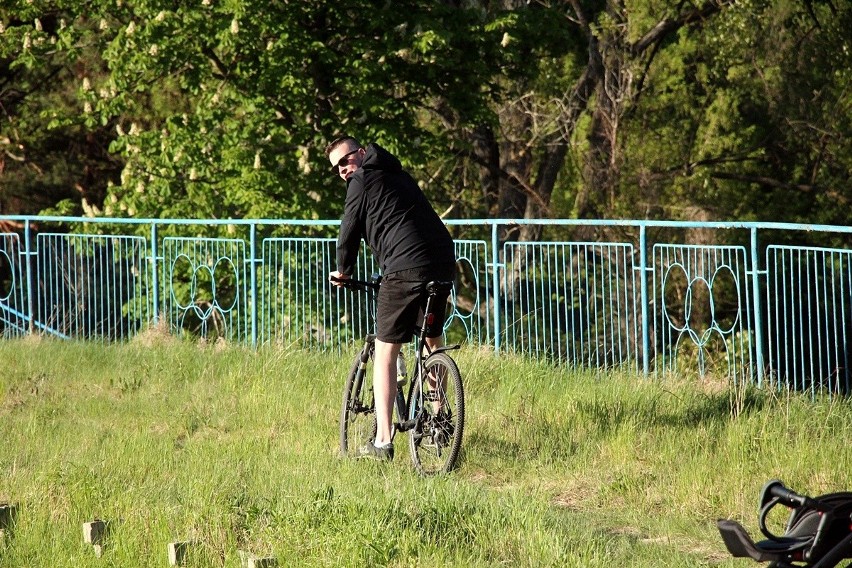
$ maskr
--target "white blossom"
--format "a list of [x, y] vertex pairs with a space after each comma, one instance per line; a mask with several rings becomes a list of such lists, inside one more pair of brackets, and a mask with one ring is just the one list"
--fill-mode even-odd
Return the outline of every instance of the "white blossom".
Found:
[[237, 18], [234, 18], [231, 23], [230, 28], [230, 32], [233, 34], [237, 34], [239, 31], [239, 22]]
[[303, 174], [307, 175], [311, 173], [311, 167], [309, 157], [309, 149], [305, 146], [299, 146], [298, 166], [302, 170]]
[[81, 199], [81, 204], [84, 212], [84, 216], [89, 217], [95, 217], [100, 214], [100, 210], [97, 206], [92, 204], [84, 197]]

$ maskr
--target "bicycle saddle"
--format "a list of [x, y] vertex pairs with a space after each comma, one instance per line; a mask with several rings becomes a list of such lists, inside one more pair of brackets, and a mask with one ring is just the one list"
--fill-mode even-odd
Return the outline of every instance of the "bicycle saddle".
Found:
[[451, 281], [430, 281], [426, 287], [427, 291], [431, 294], [435, 294], [441, 292], [448, 292], [452, 290], [454, 283]]

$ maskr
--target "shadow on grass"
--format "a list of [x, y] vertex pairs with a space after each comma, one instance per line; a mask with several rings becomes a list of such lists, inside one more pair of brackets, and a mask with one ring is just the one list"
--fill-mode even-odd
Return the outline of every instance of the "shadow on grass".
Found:
[[522, 448], [519, 443], [495, 436], [487, 432], [477, 431], [466, 432], [463, 445], [463, 451], [460, 457], [460, 464], [464, 464], [473, 455], [499, 456], [503, 458], [519, 458], [522, 454]]
[[755, 389], [744, 389], [740, 391], [726, 391], [688, 396], [687, 400], [669, 391], [663, 393], [677, 400], [672, 401], [662, 397], [631, 402], [619, 399], [605, 400], [576, 401], [577, 412], [593, 421], [599, 430], [607, 431], [627, 423], [632, 422], [653, 426], [682, 427], [687, 428], [716, 423], [724, 423], [746, 415], [762, 411], [767, 406], [770, 396]]

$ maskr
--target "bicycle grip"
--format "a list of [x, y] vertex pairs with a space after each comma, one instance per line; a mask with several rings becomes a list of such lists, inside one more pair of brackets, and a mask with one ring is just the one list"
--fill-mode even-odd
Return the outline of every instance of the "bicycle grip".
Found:
[[379, 289], [381, 278], [380, 276], [374, 275], [374, 281], [372, 282], [365, 281], [352, 278], [339, 278], [332, 276], [328, 277], [330, 281], [338, 284], [342, 287], [350, 290], [359, 291], [373, 290], [374, 291]]
[[814, 501], [807, 496], [801, 495], [792, 490], [788, 489], [780, 480], [774, 480], [767, 485], [766, 490], [772, 497], [776, 497], [784, 504], [791, 507], [814, 506]]
[[339, 284], [342, 287], [352, 290], [360, 291], [363, 287], [361, 286], [359, 281], [346, 278], [341, 278], [330, 276], [329, 279], [331, 282]]

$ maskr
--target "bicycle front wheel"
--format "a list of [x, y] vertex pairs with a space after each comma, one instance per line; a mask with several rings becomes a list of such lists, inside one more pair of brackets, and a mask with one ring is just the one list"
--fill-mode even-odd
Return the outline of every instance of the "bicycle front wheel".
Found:
[[375, 439], [377, 427], [372, 379], [372, 373], [369, 368], [373, 352], [373, 344], [366, 344], [356, 357], [351, 368], [344, 387], [342, 406], [340, 417], [340, 456], [345, 457], [353, 457], [357, 455], [360, 447]]
[[460, 372], [454, 360], [443, 351], [429, 356], [424, 363], [425, 377], [415, 379], [411, 395], [409, 417], [417, 421], [409, 437], [411, 458], [418, 472], [423, 475], [431, 475], [448, 472], [456, 465], [461, 447], [465, 416], [464, 395]]

